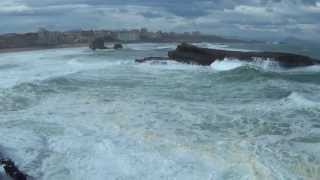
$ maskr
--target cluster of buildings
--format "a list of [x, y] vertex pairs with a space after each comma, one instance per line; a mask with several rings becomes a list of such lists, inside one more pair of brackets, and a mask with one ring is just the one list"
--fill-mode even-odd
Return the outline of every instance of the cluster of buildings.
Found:
[[8, 34], [0, 35], [0, 49], [9, 48], [19, 48], [39, 46], [52, 46], [64, 44], [74, 44], [87, 43], [91, 42], [94, 38], [103, 38], [107, 42], [137, 42], [149, 39], [161, 39], [161, 34], [157, 33], [150, 32], [146, 29], [122, 30], [117, 31], [105, 30], [79, 30], [62, 32], [58, 31], [51, 31], [41, 28], [36, 32], [22, 34], [12, 33]]
[[82, 30], [62, 32], [53, 31], [49, 31], [45, 29], [41, 29], [37, 32], [38, 36], [38, 43], [45, 45], [45, 44], [50, 45], [65, 43], [67, 44], [74, 43], [86, 43], [90, 42], [93, 38], [103, 38], [107, 42], [131, 42], [148, 41], [152, 41], [161, 40], [166, 33], [160, 31], [156, 32], [150, 32], [145, 27], [141, 29], [125, 30], [119, 30], [115, 31], [109, 30]]
[[203, 35], [199, 32], [186, 32], [184, 33], [166, 32], [159, 31], [155, 32], [149, 32], [147, 28], [128, 30], [79, 30], [62, 32], [58, 31], [50, 31], [41, 27], [37, 32], [21, 34], [14, 34], [16, 33], [0, 35], [0, 49], [11, 48], [18, 48], [46, 46], [54, 46], [68, 44], [82, 44], [91, 42], [94, 38], [102, 38], [106, 42], [170, 42], [180, 42], [184, 41], [188, 42], [211, 41], [222, 41], [227, 40], [220, 37], [211, 35]]

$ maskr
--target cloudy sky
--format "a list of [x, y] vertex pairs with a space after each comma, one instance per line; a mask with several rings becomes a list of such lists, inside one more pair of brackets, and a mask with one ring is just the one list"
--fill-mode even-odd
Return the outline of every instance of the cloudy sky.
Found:
[[52, 30], [93, 29], [101, 28], [110, 29], [137, 28], [146, 27], [152, 30], [176, 31], [180, 32], [197, 30], [208, 33], [229, 36], [233, 36], [251, 38], [279, 38], [289, 36], [293, 36], [307, 39], [320, 40], [320, 0], [0, 0], [0, 33], [35, 31], [40, 27], [44, 27]]

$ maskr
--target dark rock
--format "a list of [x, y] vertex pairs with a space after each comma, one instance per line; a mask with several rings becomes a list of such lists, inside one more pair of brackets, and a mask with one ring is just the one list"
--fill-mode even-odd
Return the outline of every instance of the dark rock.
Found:
[[140, 63], [142, 63], [152, 61], [159, 61], [170, 60], [169, 57], [145, 57], [147, 58], [136, 59], [135, 62]]
[[27, 180], [27, 175], [26, 175], [18, 169], [16, 165], [15, 166], [14, 162], [8, 159], [1, 159], [0, 161], [0, 165], [2, 165], [7, 175], [13, 179], [14, 180]]
[[115, 44], [114, 44], [113, 48], [116, 49], [123, 49], [123, 45], [119, 43]]
[[202, 48], [192, 45], [185, 43], [180, 44], [175, 50], [168, 53], [169, 58], [179, 62], [191, 64], [207, 65], [205, 66], [211, 65], [214, 61], [218, 60], [222, 60], [226, 58], [233, 58], [244, 61], [253, 61], [260, 57], [263, 60], [272, 60], [278, 62], [281, 66], [289, 68], [314, 65], [320, 63], [320, 61], [313, 59], [309, 57], [295, 54], [276, 52], [248, 52], [236, 51], [220, 50], [214, 49]]
[[102, 38], [96, 38], [90, 43], [89, 47], [93, 50], [100, 49], [107, 49], [104, 44], [104, 39]]

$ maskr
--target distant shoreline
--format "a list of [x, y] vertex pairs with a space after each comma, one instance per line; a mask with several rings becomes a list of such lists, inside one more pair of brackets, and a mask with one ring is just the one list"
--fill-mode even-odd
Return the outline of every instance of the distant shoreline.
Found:
[[0, 54], [5, 53], [23, 52], [30, 51], [44, 50], [51, 49], [56, 49], [69, 48], [84, 47], [88, 47], [88, 44], [86, 43], [81, 43], [77, 44], [65, 44], [54, 46], [50, 46], [36, 47], [20, 48], [12, 48], [0, 49]]

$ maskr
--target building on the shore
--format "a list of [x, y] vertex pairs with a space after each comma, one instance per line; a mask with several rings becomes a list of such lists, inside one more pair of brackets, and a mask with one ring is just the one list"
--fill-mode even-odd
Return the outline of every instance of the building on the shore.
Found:
[[145, 28], [142, 28], [140, 31], [140, 33], [141, 39], [146, 40], [153, 40], [161, 38], [162, 34], [162, 32], [161, 31], [155, 32], [151, 32], [147, 30], [149, 29]]
[[127, 42], [132, 41], [139, 41], [140, 39], [140, 31], [138, 30], [132, 30], [130, 31], [119, 31], [117, 34], [117, 38], [118, 40]]
[[63, 42], [66, 44], [71, 44], [76, 42], [81, 33], [73, 32], [64, 32], [63, 35]]
[[53, 31], [49, 31], [43, 28], [40, 28], [38, 32], [38, 43], [41, 45], [55, 45], [59, 44], [62, 40], [63, 42], [63, 34], [60, 32]]
[[201, 32], [199, 31], [194, 31], [193, 33], [192, 31], [192, 36], [201, 36]]

